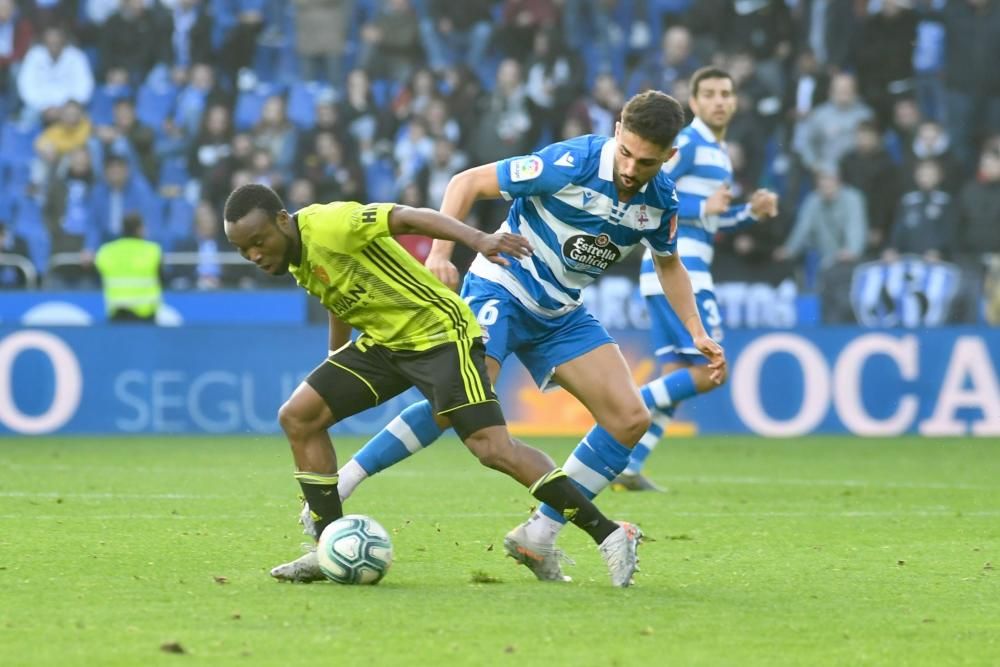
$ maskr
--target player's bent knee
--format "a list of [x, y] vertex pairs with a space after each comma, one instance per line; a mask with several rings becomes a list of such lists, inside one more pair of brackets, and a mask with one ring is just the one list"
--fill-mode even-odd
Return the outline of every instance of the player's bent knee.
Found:
[[506, 471], [510, 469], [513, 448], [509, 438], [499, 437], [489, 433], [485, 428], [466, 437], [464, 442], [469, 449], [477, 458], [482, 465], [495, 470]]
[[647, 432], [651, 425], [651, 416], [649, 411], [642, 403], [618, 412], [615, 416], [614, 423], [606, 425], [602, 424], [607, 431], [620, 442], [627, 446], [633, 446]]
[[314, 414], [317, 412], [293, 398], [286, 401], [278, 410], [278, 420], [282, 429], [288, 437], [294, 439], [309, 435], [318, 430], [323, 430], [326, 426], [323, 422], [321, 414]]
[[652, 423], [651, 414], [646, 406], [642, 405], [633, 411], [629, 418], [628, 428], [633, 434], [638, 433], [637, 439], [642, 437], [649, 429]]

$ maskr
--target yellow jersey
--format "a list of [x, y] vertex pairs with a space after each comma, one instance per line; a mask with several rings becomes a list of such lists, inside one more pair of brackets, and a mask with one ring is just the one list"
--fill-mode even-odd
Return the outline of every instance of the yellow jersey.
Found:
[[320, 300], [324, 306], [341, 320], [361, 332], [373, 342], [394, 350], [424, 350], [449, 341], [467, 340], [483, 334], [468, 306], [391, 237], [387, 220], [394, 204], [374, 203], [365, 205], [355, 202], [334, 202], [308, 206], [295, 213], [302, 245], [300, 264], [288, 267], [298, 284]]

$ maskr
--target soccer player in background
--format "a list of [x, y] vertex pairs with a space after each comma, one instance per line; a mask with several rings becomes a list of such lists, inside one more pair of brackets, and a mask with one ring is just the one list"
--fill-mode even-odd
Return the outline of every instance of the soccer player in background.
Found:
[[[278, 419], [291, 445], [297, 479], [310, 511], [307, 521], [316, 539], [327, 525], [343, 515], [339, 493], [336, 456], [327, 430], [335, 423], [416, 386], [429, 400], [433, 416], [445, 417], [483, 465], [504, 472], [526, 486], [534, 496], [586, 531], [597, 542], [616, 586], [628, 586], [635, 568], [638, 531], [632, 524], [609, 521], [546, 454], [511, 439], [486, 370], [481, 328], [466, 304], [391, 238], [401, 234], [419, 234], [469, 245], [486, 262], [506, 266], [512, 258], [523, 261], [533, 251], [528, 240], [512, 232], [487, 235], [435, 210], [394, 205], [345, 202], [313, 204], [290, 215], [276, 193], [264, 185], [248, 184], [232, 192], [225, 205], [225, 234], [242, 256], [273, 276], [290, 272], [304, 289], [320, 300], [330, 313], [330, 354], [295, 390], [279, 410]], [[298, 559], [271, 569], [271, 575], [280, 580], [307, 582], [324, 578], [314, 549]], [[359, 329], [360, 335], [351, 342], [351, 328]]]
[[[626, 467], [631, 449], [649, 427], [650, 419], [621, 352], [604, 328], [582, 307], [581, 290], [641, 243], [649, 248], [665, 294], [690, 333], [695, 346], [710, 359], [709, 368], [721, 378], [726, 369], [723, 350], [704, 332], [687, 274], [676, 253], [676, 197], [673, 183], [660, 169], [673, 153], [672, 146], [685, 118], [680, 103], [662, 92], [648, 91], [632, 97], [625, 106], [613, 137], [586, 135], [545, 147], [536, 153], [479, 166], [457, 174], [448, 184], [440, 210], [462, 220], [477, 200], [502, 197], [514, 201], [501, 231], [522, 233], [533, 245], [534, 253], [504, 267], [477, 255], [463, 284], [462, 293], [485, 330], [487, 370], [494, 381], [504, 360], [513, 353], [520, 359], [541, 389], [560, 384], [589, 410], [597, 422], [575, 449], [563, 468], [590, 499], [600, 492]], [[340, 470], [341, 492], [345, 499], [361, 481], [429, 445], [440, 436], [445, 424], [435, 419], [428, 402], [410, 405]], [[566, 521], [557, 509], [545, 503], [528, 521], [506, 534], [505, 551], [542, 580], [565, 581], [554, 539]], [[454, 243], [436, 240], [425, 264], [447, 285], [457, 285], [458, 273], [450, 260]]]
[[[723, 139], [737, 104], [732, 77], [725, 70], [706, 66], [692, 74], [690, 104], [695, 118], [678, 136], [675, 155], [664, 166], [665, 173], [674, 181], [679, 199], [677, 250], [690, 278], [701, 320], [714, 340], [721, 342], [723, 338], [722, 319], [715, 296], [711, 271], [716, 233], [736, 231], [777, 214], [777, 195], [765, 189], [755, 190], [747, 204], [731, 205], [732, 165]], [[632, 450], [627, 468], [611, 483], [615, 490], [660, 490], [641, 473], [646, 460], [660, 440], [680, 401], [720, 387], [718, 375], [689, 333], [684, 321], [664, 296], [658, 277], [654, 256], [647, 250], [640, 269], [640, 291], [644, 295], [651, 322], [651, 335], [656, 357], [662, 365], [662, 375], [641, 388], [642, 397], [652, 416], [651, 426]]]

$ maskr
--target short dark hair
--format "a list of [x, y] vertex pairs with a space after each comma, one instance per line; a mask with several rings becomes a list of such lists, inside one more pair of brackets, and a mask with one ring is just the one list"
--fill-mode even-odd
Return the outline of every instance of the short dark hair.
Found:
[[625, 103], [621, 115], [621, 121], [623, 128], [636, 134], [643, 139], [664, 148], [672, 147], [677, 136], [685, 121], [683, 108], [677, 100], [663, 92], [652, 90], [648, 90], [634, 96]]
[[691, 76], [689, 85], [692, 98], [697, 96], [700, 83], [705, 80], [712, 79], [726, 79], [733, 83], [735, 83], [731, 74], [725, 70], [712, 66], [706, 66], [696, 70]]
[[266, 212], [272, 222], [276, 219], [278, 213], [284, 209], [284, 204], [278, 194], [268, 186], [257, 183], [251, 183], [239, 187], [229, 195], [224, 207], [224, 220], [234, 224], [255, 209], [260, 209]]
[[144, 223], [142, 217], [139, 213], [131, 212], [124, 215], [122, 219], [122, 233], [123, 237], [136, 238], [140, 237]]

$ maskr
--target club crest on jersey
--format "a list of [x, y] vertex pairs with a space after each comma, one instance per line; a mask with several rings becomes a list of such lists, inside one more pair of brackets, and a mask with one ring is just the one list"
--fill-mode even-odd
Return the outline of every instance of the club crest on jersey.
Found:
[[320, 266], [315, 266], [312, 272], [314, 276], [321, 282], [325, 285], [329, 286], [330, 282], [329, 276], [324, 267]]
[[641, 229], [645, 228], [649, 221], [646, 204], [641, 204], [637, 218], [637, 223]]
[[603, 233], [596, 236], [583, 234], [570, 237], [564, 242], [562, 248], [565, 261], [568, 267], [577, 271], [593, 274], [602, 273], [621, 258], [622, 252], [611, 240], [607, 234]]
[[511, 160], [509, 164], [510, 178], [512, 182], [520, 182], [537, 178], [542, 173], [544, 165], [541, 159], [537, 156], [532, 155]]

